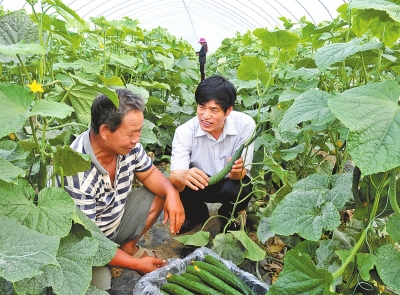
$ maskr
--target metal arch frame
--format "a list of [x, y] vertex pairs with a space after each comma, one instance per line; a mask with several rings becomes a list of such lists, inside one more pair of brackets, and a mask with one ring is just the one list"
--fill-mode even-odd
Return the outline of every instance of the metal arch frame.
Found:
[[[282, 27], [281, 24], [279, 24], [276, 18], [271, 16], [271, 15], [262, 8], [258, 6], [258, 5], [254, 3], [250, 0], [248, 1], [258, 8], [264, 12], [269, 17], [276, 22], [276, 23], [280, 28]], [[270, 23], [266, 18], [266, 21], [272, 26], [270, 27], [275, 27], [271, 24], [273, 23]]]
[[[208, 14], [213, 13], [215, 16], [214, 20], [215, 19], [221, 18], [221, 14], [217, 14], [217, 15], [214, 13], [215, 9], [210, 9], [206, 7], [200, 6], [199, 5], [199, 4], [194, 1], [189, 3], [186, 2], [186, 6], [190, 9], [190, 7], [197, 6], [196, 11], [198, 11], [208, 9]], [[243, 27], [248, 27], [252, 24], [241, 23], [240, 22], [239, 25], [234, 24], [230, 24], [234, 27], [238, 28], [238, 31], [240, 31], [242, 26]], [[119, 15], [117, 15], [117, 18], [124, 16], [125, 16], [130, 13], [133, 9], [126, 12]], [[141, 9], [141, 12], [145, 12], [149, 10], [149, 9], [153, 9], [153, 7], [149, 7], [145, 6], [147, 7]], [[223, 14], [224, 16], [224, 20], [228, 19], [229, 21], [229, 17], [225, 16], [225, 14]], [[164, 6], [171, 5], [167, 3], [164, 3], [166, 4], [162, 6]], [[161, 0], [157, 2], [166, 2], [162, 0]], [[220, 7], [217, 11], [221, 11]], [[140, 18], [136, 17], [134, 18], [136, 18], [140, 20]], [[140, 21], [144, 24], [145, 22]], [[201, 3], [204, 4], [204, 2]], [[203, 18], [206, 19], [208, 18]], [[221, 22], [216, 22], [219, 23]]]
[[[227, 24], [223, 22], [214, 20], [213, 23], [217, 23], [219, 27], [222, 27], [228, 31], [232, 31], [232, 27], [227, 26]], [[148, 24], [153, 27], [151, 24], [155, 21], [153, 19], [147, 22], [145, 21], [141, 21], [141, 24]], [[167, 25], [163, 25], [163, 27], [167, 27], [171, 24], [173, 24], [180, 21], [179, 18], [177, 21], [173, 22], [171, 22]], [[205, 17], [208, 15], [200, 14], [198, 15], [200, 16]]]

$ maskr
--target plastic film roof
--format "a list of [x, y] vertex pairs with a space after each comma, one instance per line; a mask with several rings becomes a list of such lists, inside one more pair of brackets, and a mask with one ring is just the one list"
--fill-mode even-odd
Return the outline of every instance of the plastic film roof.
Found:
[[[248, 30], [264, 27], [270, 29], [283, 28], [283, 23], [278, 18], [283, 16], [295, 23], [302, 17], [315, 24], [325, 20], [330, 21], [338, 16], [336, 9], [341, 5], [350, 1], [348, 0], [224, 0], [111, 0], [64, 0], [63, 2], [78, 13], [82, 17], [88, 20], [92, 16], [103, 16], [108, 20], [118, 20], [125, 16], [138, 20], [141, 28], [150, 29], [158, 27], [167, 28], [169, 32], [177, 37], [181, 37], [189, 42], [197, 50], [200, 46], [197, 41], [202, 37], [206, 38], [209, 48], [209, 53], [214, 51], [220, 46], [222, 39], [233, 37], [236, 32], [244, 33]], [[13, 10], [24, 8], [29, 12], [30, 7], [25, 0], [0, 0], [0, 4], [6, 9]]]

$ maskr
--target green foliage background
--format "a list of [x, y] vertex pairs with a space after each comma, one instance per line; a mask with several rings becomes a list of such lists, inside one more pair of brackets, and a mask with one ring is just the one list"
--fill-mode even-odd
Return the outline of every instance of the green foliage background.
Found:
[[[220, 74], [232, 81], [238, 90], [237, 109], [251, 115], [263, 131], [256, 141], [254, 162], [251, 168], [253, 196], [248, 214], [254, 222], [257, 240], [250, 239], [246, 228], [217, 235], [212, 241], [214, 251], [239, 265], [245, 260], [259, 261], [269, 257], [264, 246], [269, 237], [278, 236], [290, 247], [284, 258], [284, 269], [267, 294], [362, 294], [368, 285], [371, 294], [400, 293], [399, 235], [400, 221], [398, 177], [400, 163], [399, 68], [400, 2], [393, 0], [352, 0], [338, 8], [339, 18], [314, 25], [303, 18], [297, 25], [282, 16], [285, 30], [260, 28], [225, 39], [218, 50], [207, 58], [207, 76]], [[121, 20], [107, 20], [102, 17], [94, 18], [88, 23], [58, 0], [41, 1], [41, 9], [29, 15], [22, 11], [6, 12], [0, 18], [0, 104], [0, 223], [0, 294], [104, 294], [90, 285], [91, 267], [107, 264], [115, 253], [117, 245], [107, 240], [92, 222], [76, 209], [70, 197], [62, 188], [46, 187], [48, 169], [52, 167], [55, 174], [69, 175], [85, 170], [91, 161], [67, 147], [74, 138], [90, 125], [90, 104], [98, 93], [104, 93], [117, 104], [114, 87], [125, 87], [143, 96], [147, 102], [142, 142], [146, 149], [154, 153], [156, 161], [168, 161], [174, 129], [195, 114], [194, 90], [200, 79], [195, 51], [186, 41], [177, 39], [161, 27], [148, 31], [140, 28], [138, 21], [126, 17]], [[201, 231], [180, 241], [186, 244], [200, 246], [208, 244], [211, 238], [207, 232]], [[26, 84], [40, 83], [44, 92], [33, 92]], [[354, 216], [349, 220], [341, 221], [341, 213], [350, 210]]]

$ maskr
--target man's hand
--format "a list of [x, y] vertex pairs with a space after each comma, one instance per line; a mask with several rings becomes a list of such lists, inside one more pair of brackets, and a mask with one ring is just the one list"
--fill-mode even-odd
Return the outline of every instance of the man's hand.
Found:
[[139, 258], [140, 260], [139, 265], [140, 263], [140, 268], [135, 270], [143, 274], [145, 274], [153, 271], [166, 265], [166, 264], [165, 260], [159, 258], [149, 257], [148, 256], [146, 257]]
[[[246, 170], [244, 167], [244, 161], [242, 157], [237, 160], [234, 163], [229, 174], [229, 178], [233, 180], [238, 180], [243, 179], [243, 178], [246, 174], [247, 171]], [[231, 158], [231, 156], [228, 160], [228, 163]]]
[[185, 219], [185, 215], [183, 206], [181, 202], [180, 197], [177, 191], [175, 189], [173, 192], [166, 196], [165, 202], [164, 205], [164, 215], [163, 224], [165, 224], [168, 220], [169, 218], [170, 225], [170, 229], [172, 234], [178, 233]]
[[208, 184], [209, 178], [203, 171], [195, 167], [188, 170], [178, 170], [170, 172], [170, 181], [175, 187], [178, 191], [182, 191], [184, 188], [186, 186], [194, 190], [204, 189]]

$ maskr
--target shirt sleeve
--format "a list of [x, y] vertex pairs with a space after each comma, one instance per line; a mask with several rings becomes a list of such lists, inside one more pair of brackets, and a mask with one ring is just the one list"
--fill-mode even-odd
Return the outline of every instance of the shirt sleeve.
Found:
[[94, 222], [96, 217], [96, 200], [93, 193], [88, 191], [93, 189], [91, 184], [86, 189], [83, 183], [83, 178], [86, 178], [83, 173], [79, 173], [72, 176], [68, 176], [64, 177], [64, 188], [67, 193], [72, 197], [76, 206], [90, 219]]
[[185, 130], [182, 125], [176, 129], [173, 140], [172, 145], [171, 162], [170, 169], [171, 171], [178, 170], [189, 170], [190, 166], [191, 148], [190, 142], [191, 142], [190, 138], [186, 135], [188, 130]]

